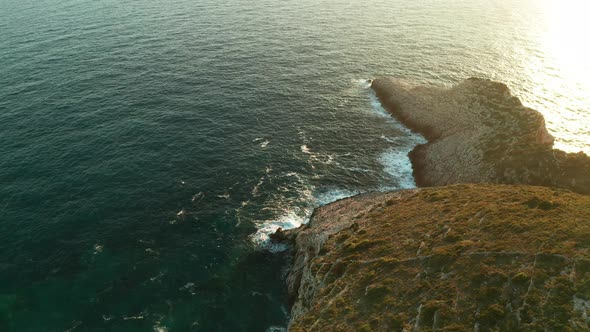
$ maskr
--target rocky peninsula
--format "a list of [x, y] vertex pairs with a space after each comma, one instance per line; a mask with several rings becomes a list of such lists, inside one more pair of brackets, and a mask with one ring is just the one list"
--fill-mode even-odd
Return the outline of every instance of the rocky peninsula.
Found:
[[415, 148], [410, 154], [415, 179], [418, 186], [438, 186], [457, 183], [492, 183], [525, 184], [564, 188], [583, 194], [590, 194], [590, 157], [582, 153], [567, 153], [553, 148], [553, 137], [548, 133], [543, 116], [538, 112], [522, 105], [519, 99], [513, 96], [505, 84], [477, 78], [470, 78], [450, 88], [414, 85], [391, 77], [373, 79], [372, 87], [385, 108], [409, 128], [423, 135], [429, 141]]
[[409, 128], [425, 136], [428, 142], [415, 148], [410, 154], [417, 185], [422, 188], [382, 193], [366, 193], [334, 202], [316, 209], [309, 223], [293, 230], [279, 231], [273, 235], [274, 241], [291, 242], [293, 264], [286, 279], [292, 302], [289, 331], [590, 331], [590, 195], [590, 158], [583, 153], [573, 154], [553, 149], [553, 140], [540, 113], [522, 105], [504, 84], [482, 79], [472, 78], [450, 88], [417, 86], [392, 78], [378, 78], [371, 85], [384, 106]]

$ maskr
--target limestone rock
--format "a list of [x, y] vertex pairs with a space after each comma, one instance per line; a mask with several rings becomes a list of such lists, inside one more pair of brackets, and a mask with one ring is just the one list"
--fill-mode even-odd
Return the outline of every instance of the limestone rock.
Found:
[[590, 157], [582, 153], [574, 154], [552, 149], [554, 139], [547, 130], [543, 116], [538, 112], [522, 105], [518, 98], [512, 96], [506, 85], [485, 79], [471, 78], [450, 88], [416, 86], [389, 76], [373, 80], [372, 87], [385, 107], [411, 129], [425, 136], [429, 142], [415, 148], [410, 154], [416, 182], [419, 186], [438, 186], [457, 183], [488, 183], [527, 184], [566, 188], [579, 193], [590, 194]]

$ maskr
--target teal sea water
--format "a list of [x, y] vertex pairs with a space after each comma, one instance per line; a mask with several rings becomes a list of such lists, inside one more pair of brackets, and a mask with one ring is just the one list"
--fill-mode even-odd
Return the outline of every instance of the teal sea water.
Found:
[[[306, 221], [314, 207], [358, 192], [412, 187], [411, 168], [405, 154], [422, 140], [386, 114], [373, 95], [366, 80], [379, 75], [392, 75], [423, 83], [451, 84], [473, 75], [505, 81], [524, 102], [544, 113], [561, 149], [589, 151], [590, 129], [586, 111], [590, 100], [586, 60], [571, 71], [550, 41], [556, 30], [551, 8], [532, 1], [365, 1], [177, 0], [169, 1], [139, 0], [2, 0], [0, 8], [0, 331], [264, 331], [285, 328], [289, 309], [284, 279], [287, 266], [280, 247], [268, 245], [268, 234], [278, 227], [294, 227]], [[561, 47], [578, 47], [562, 41]]]

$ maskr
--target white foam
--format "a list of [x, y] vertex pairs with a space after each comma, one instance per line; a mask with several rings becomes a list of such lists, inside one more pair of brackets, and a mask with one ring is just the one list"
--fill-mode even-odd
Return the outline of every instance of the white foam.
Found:
[[358, 167], [344, 167], [342, 168], [349, 171], [358, 172], [367, 173], [371, 173], [372, 171], [372, 170], [368, 168]]
[[187, 282], [185, 285], [179, 288], [180, 291], [186, 291], [190, 293], [192, 295], [196, 295], [196, 291], [195, 290], [196, 286], [195, 283], [191, 282]]
[[287, 245], [283, 244], [275, 244], [270, 241], [270, 235], [276, 232], [280, 228], [286, 230], [296, 228], [307, 222], [309, 219], [309, 212], [302, 216], [297, 214], [292, 211], [287, 211], [285, 214], [280, 216], [276, 219], [257, 222], [259, 227], [256, 233], [251, 236], [252, 242], [257, 246], [268, 250], [272, 252], [279, 252], [287, 249]]
[[[371, 93], [370, 96], [371, 108], [374, 113], [382, 117], [387, 118], [394, 120], [391, 114], [385, 110], [381, 103], [375, 94], [376, 93]], [[396, 126], [397, 128], [398, 127], [406, 128], [401, 126]]]
[[270, 326], [272, 327], [267, 328], [265, 332], [286, 332], [288, 331], [286, 327], [274, 326]]
[[306, 133], [301, 127], [297, 127], [298, 134], [300, 139], [305, 143], [309, 142], [309, 140], [306, 135]]
[[334, 160], [334, 155], [327, 155], [327, 157], [328, 157], [326, 162], [324, 163], [328, 164], [332, 164]]
[[[295, 179], [294, 188], [290, 186], [277, 188], [279, 193], [297, 190], [298, 194], [298, 198], [286, 200], [280, 193], [271, 206], [261, 209], [277, 213], [277, 217], [269, 220], [261, 220], [254, 222], [258, 229], [255, 234], [251, 235], [251, 240], [256, 247], [274, 252], [284, 251], [288, 248], [288, 244], [279, 244], [271, 242], [270, 235], [274, 233], [280, 228], [284, 230], [296, 228], [308, 222], [315, 207], [322, 206], [344, 198], [350, 197], [359, 193], [359, 192], [347, 189], [336, 188], [316, 191], [315, 187], [307, 183], [306, 179], [296, 172], [290, 172], [279, 175], [285, 177], [290, 177]], [[415, 187], [412, 176], [412, 169], [407, 155], [407, 151], [400, 151], [395, 149], [391, 149], [380, 158], [386, 170], [395, 178], [400, 180], [399, 188], [408, 188]]]
[[302, 152], [310, 156], [308, 158], [308, 162], [311, 166], [311, 167], [315, 169], [315, 167], [314, 163], [319, 163], [329, 165], [334, 163], [338, 164], [335, 161], [337, 155], [333, 154], [325, 154], [313, 152], [306, 144], [300, 146], [301, 153]]
[[273, 243], [270, 238], [270, 235], [276, 232], [279, 227], [285, 230], [296, 228], [308, 222], [315, 207], [325, 205], [340, 199], [352, 196], [357, 194], [357, 192], [345, 189], [338, 189], [324, 190], [314, 195], [315, 188], [311, 186], [301, 179], [299, 173], [287, 173], [283, 175], [297, 178], [296, 184], [298, 193], [298, 198], [291, 200], [286, 200], [279, 198], [274, 202], [278, 207], [268, 207], [263, 209], [277, 212], [277, 218], [269, 220], [256, 221], [255, 223], [258, 229], [256, 233], [251, 236], [251, 240], [256, 247], [274, 252], [279, 252], [287, 249], [289, 245]]
[[[390, 124], [398, 130], [411, 137], [416, 143], [424, 143], [427, 141], [421, 135], [413, 132], [398, 121], [387, 111], [386, 111], [377, 97], [373, 91], [370, 95], [371, 109], [373, 113], [387, 119]], [[382, 135], [381, 138], [388, 140], [396, 140], [403, 139], [405, 136], [398, 136], [394, 138], [389, 138]]]
[[192, 196], [191, 201], [191, 202], [195, 202], [195, 201], [203, 199], [205, 195], [204, 194], [203, 192], [200, 192]]
[[333, 154], [329, 154], [321, 155], [323, 154], [310, 153], [310, 156], [308, 160], [308, 161], [314, 169], [315, 168], [313, 164], [315, 163], [319, 163], [327, 165], [333, 164], [335, 158]]
[[412, 166], [408, 154], [416, 145], [423, 144], [427, 142], [423, 136], [413, 132], [398, 121], [388, 112], [384, 108], [373, 91], [370, 96], [373, 113], [388, 119], [388, 122], [398, 130], [402, 132], [402, 135], [390, 137], [383, 135], [379, 138], [391, 143], [395, 143], [397, 147], [388, 149], [379, 156], [379, 161], [384, 167], [385, 172], [398, 181], [398, 184], [394, 186], [383, 186], [380, 190], [404, 189], [416, 187], [412, 172]]
[[258, 191], [260, 187], [264, 182], [265, 176], [262, 176], [259, 180], [259, 181], [253, 188], [251, 192], [253, 196], [257, 196], [258, 195]]
[[160, 322], [157, 322], [157, 324], [153, 326], [153, 331], [156, 332], [168, 332], [168, 328], [164, 326], [160, 325]]
[[261, 148], [266, 148], [270, 142], [267, 140], [265, 140], [260, 143]]
[[384, 166], [384, 171], [397, 180], [399, 185], [391, 187], [386, 187], [383, 189], [398, 189], [415, 188], [416, 184], [413, 177], [411, 161], [408, 156], [408, 152], [412, 149], [407, 149], [391, 148], [380, 155], [379, 162]]
[[[251, 237], [252, 242], [258, 247], [273, 252], [278, 252], [287, 249], [287, 245], [273, 243], [270, 239], [270, 234], [274, 234], [279, 227], [285, 230], [296, 228], [308, 222], [314, 208], [328, 204], [337, 200], [353, 196], [360, 192], [347, 189], [335, 188], [327, 190], [318, 190], [308, 183], [309, 177], [293, 172], [289, 172], [277, 176], [292, 178], [296, 181], [288, 185], [278, 187], [276, 196], [262, 211], [271, 211], [278, 216], [274, 219], [254, 221], [258, 229]], [[400, 131], [401, 135], [393, 137], [382, 136], [380, 138], [396, 145], [382, 153], [379, 159], [384, 171], [392, 177], [393, 184], [375, 189], [386, 190], [416, 187], [408, 154], [416, 145], [426, 142], [423, 137], [412, 132], [397, 121], [382, 106], [375, 94], [371, 91], [370, 96], [373, 113], [383, 117]], [[298, 132], [303, 143], [300, 147], [301, 152], [309, 155], [308, 160], [312, 167], [314, 162], [320, 162], [326, 164], [338, 164], [335, 155], [315, 153], [307, 145], [309, 141], [302, 129], [298, 127]], [[363, 79], [355, 82], [368, 89], [371, 84], [370, 80]], [[297, 198], [285, 198], [293, 195], [284, 195], [297, 191]], [[252, 194], [256, 196], [260, 183], [254, 187]], [[370, 172], [369, 168], [361, 171]], [[313, 179], [316, 175], [310, 175]]]
[[162, 277], [166, 274], [164, 273], [166, 272], [160, 271], [156, 276], [150, 277], [150, 281], [153, 282], [157, 282], [161, 281]]
[[416, 143], [416, 144], [420, 143], [418, 139], [413, 139], [413, 137], [401, 136], [390, 137], [383, 135], [380, 138], [388, 142], [393, 143], [402, 144], [406, 144], [409, 142], [407, 141], [412, 141]]
[[350, 197], [355, 195], [359, 193], [350, 190], [342, 189], [334, 189], [329, 191], [328, 191], [317, 194], [315, 198], [315, 202], [317, 206], [322, 206], [344, 198]]
[[354, 79], [353, 82], [358, 85], [365, 89], [367, 89], [371, 87], [372, 81], [371, 79]]
[[95, 255], [101, 253], [103, 250], [103, 245], [99, 244], [95, 244], [94, 247], [94, 253]]

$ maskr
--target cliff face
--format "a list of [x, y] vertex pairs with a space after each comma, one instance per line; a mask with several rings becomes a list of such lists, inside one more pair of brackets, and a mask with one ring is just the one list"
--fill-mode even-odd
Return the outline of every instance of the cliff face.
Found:
[[512, 96], [506, 85], [482, 79], [471, 78], [451, 88], [415, 86], [393, 78], [386, 77], [373, 80], [372, 86], [384, 106], [411, 129], [424, 135], [429, 142], [414, 149], [410, 154], [416, 182], [419, 186], [438, 186], [457, 183], [470, 183], [481, 182], [488, 183], [527, 184], [566, 188], [579, 193], [590, 194], [590, 158], [582, 153], [570, 154], [552, 148], [553, 138], [546, 129], [544, 119], [540, 113], [522, 105], [518, 98]]
[[350, 228], [356, 220], [369, 210], [379, 205], [384, 205], [386, 200], [398, 198], [405, 195], [411, 195], [412, 191], [408, 190], [404, 192], [378, 193], [368, 193], [337, 201], [323, 207], [316, 209], [309, 223], [297, 229], [285, 231], [282, 237], [294, 242], [294, 248], [295, 252], [293, 265], [287, 279], [288, 290], [290, 295], [297, 298], [293, 305], [291, 313], [292, 319], [300, 317], [308, 311], [310, 303], [315, 302], [318, 289], [315, 277], [310, 268], [313, 261], [322, 250], [326, 241], [345, 229]]
[[[590, 196], [579, 195], [566, 190], [512, 184], [530, 184], [569, 189], [579, 193], [590, 194], [590, 158], [583, 153], [569, 154], [552, 148], [554, 139], [548, 132], [541, 114], [522, 105], [503, 84], [481, 79], [469, 79], [451, 88], [413, 86], [390, 77], [373, 80], [373, 87], [384, 106], [406, 125], [427, 138], [428, 143], [415, 148], [410, 154], [418, 186], [443, 186], [385, 193], [370, 193], [338, 201], [316, 209], [310, 223], [297, 229], [275, 234], [275, 239], [294, 243], [294, 264], [288, 276], [288, 288], [293, 300], [290, 331], [590, 331]], [[481, 183], [445, 186], [458, 183]]]
[[484, 185], [479, 184], [418, 189], [378, 194], [367, 194], [342, 200], [317, 209], [309, 224], [283, 234], [295, 239], [295, 264], [288, 277], [289, 289], [294, 302], [290, 331], [495, 331], [590, 331], [590, 197], [556, 189], [522, 186]]

